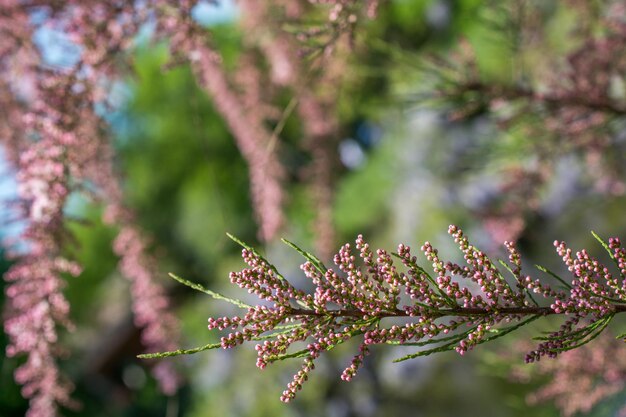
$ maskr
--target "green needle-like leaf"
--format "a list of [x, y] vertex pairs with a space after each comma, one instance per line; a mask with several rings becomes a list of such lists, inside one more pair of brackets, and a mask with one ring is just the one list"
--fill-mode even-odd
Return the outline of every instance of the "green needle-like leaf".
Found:
[[190, 349], [181, 349], [174, 351], [163, 352], [155, 353], [150, 353], [137, 355], [137, 358], [144, 359], [156, 359], [169, 357], [174, 356], [185, 355], [197, 353], [203, 351], [214, 349], [221, 348], [221, 343], [213, 343], [202, 346]]
[[435, 353], [443, 352], [453, 350], [457, 343], [457, 341], [454, 341], [435, 348], [426, 350], [411, 354], [405, 356], [394, 360], [393, 359], [393, 363], [397, 363], [423, 356], [428, 356]]
[[601, 322], [596, 331], [586, 338], [581, 338], [576, 340], [582, 340], [582, 342], [575, 344], [569, 344], [562, 348], [558, 348], [551, 350], [554, 352], [562, 352], [572, 350], [582, 346], [590, 342], [599, 336], [608, 325], [613, 317], [613, 314], [603, 319], [598, 322]]
[[613, 262], [614, 262], [620, 272], [621, 272], [622, 268], [620, 266], [619, 262], [615, 257], [613, 252], [606, 242], [597, 234], [593, 231], [591, 231], [591, 233], [594, 237], [604, 248]]
[[215, 299], [222, 300], [237, 306], [243, 309], [248, 309], [253, 307], [237, 299], [230, 298], [222, 295], [218, 293], [212, 291], [205, 288], [201, 285], [197, 283], [192, 282], [178, 276], [172, 273], [167, 274], [174, 279], [182, 284], [201, 292], [209, 295]]
[[313, 265], [321, 274], [325, 274], [328, 270], [321, 260], [312, 254], [302, 249], [292, 242], [288, 240], [283, 238], [282, 241], [284, 243], [302, 255], [306, 259], [313, 264]]
[[540, 265], [535, 264], [537, 265], [534, 266], [539, 270], [543, 272], [548, 274], [560, 282], [565, 288], [565, 289], [570, 290], [572, 289], [572, 285], [568, 283], [560, 277], [555, 273], [548, 269]]

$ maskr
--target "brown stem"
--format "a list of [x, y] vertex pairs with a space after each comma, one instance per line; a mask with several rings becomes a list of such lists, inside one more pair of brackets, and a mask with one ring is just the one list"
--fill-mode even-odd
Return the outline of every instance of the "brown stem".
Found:
[[565, 106], [585, 107], [591, 110], [618, 115], [626, 115], [626, 107], [606, 98], [600, 98], [571, 93], [557, 94], [540, 94], [532, 90], [513, 86], [497, 86], [487, 85], [480, 82], [473, 82], [459, 86], [459, 92], [477, 92], [492, 98], [502, 98], [510, 100], [525, 98], [535, 102], [543, 103], [557, 108]]
[[[522, 315], [529, 316], [538, 315], [545, 316], [566, 313], [557, 313], [549, 307], [527, 306], [523, 307], [505, 307], [489, 309], [481, 308], [464, 308], [434, 309], [429, 315], [432, 317], [465, 316], [488, 316], [497, 314], [502, 315]], [[296, 316], [316, 316], [323, 317], [327, 316], [338, 317], [350, 317], [361, 318], [368, 313], [359, 310], [351, 309], [330, 310], [322, 312], [318, 312], [310, 309], [292, 308], [288, 312], [289, 315]], [[375, 316], [381, 318], [390, 317], [411, 317], [411, 315], [403, 310], [397, 309], [393, 311], [382, 311]], [[626, 312], [626, 305], [622, 304], [613, 304], [613, 308], [616, 313]]]

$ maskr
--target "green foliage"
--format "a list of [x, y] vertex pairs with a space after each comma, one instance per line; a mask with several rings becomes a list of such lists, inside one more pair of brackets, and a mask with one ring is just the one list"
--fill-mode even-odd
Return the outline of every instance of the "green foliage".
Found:
[[[72, 319], [79, 327], [93, 325], [95, 316], [92, 312], [108, 301], [102, 297], [107, 295], [102, 291], [108, 287], [111, 276], [116, 270], [118, 260], [111, 249], [112, 243], [117, 231], [101, 222], [101, 209], [92, 205], [83, 204], [81, 211], [82, 221], [70, 223], [69, 228], [75, 244], [67, 249], [71, 258], [76, 260], [85, 266], [80, 276], [76, 278], [68, 278], [69, 283], [65, 291], [67, 298], [73, 307], [71, 311]], [[90, 303], [81, 302], [90, 299]]]
[[220, 240], [224, 230], [232, 230], [249, 238], [253, 223], [248, 193], [240, 191], [248, 189], [247, 168], [224, 124], [212, 108], [210, 101], [197, 87], [188, 68], [176, 68], [163, 73], [162, 68], [167, 58], [164, 48], [158, 54], [151, 51], [138, 52], [136, 59], [137, 79], [129, 86], [134, 93], [126, 114], [135, 127], [125, 132], [119, 142], [125, 176], [133, 180], [126, 189], [129, 202], [138, 212], [142, 224], [156, 235], [172, 254], [182, 254], [180, 260], [185, 259], [195, 265], [207, 267], [223, 253], [225, 239]]

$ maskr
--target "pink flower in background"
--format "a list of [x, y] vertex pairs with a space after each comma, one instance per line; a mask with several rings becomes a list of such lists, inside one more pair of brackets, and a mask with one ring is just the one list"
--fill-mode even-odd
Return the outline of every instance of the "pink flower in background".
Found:
[[22, 213], [27, 224], [21, 235], [22, 253], [16, 253], [16, 262], [4, 276], [8, 284], [6, 292], [9, 302], [4, 328], [9, 340], [6, 352], [8, 356], [27, 354], [27, 361], [15, 371], [15, 381], [22, 385], [22, 395], [31, 400], [27, 417], [55, 416], [57, 404], [75, 406], [69, 396], [73, 386], [59, 371], [56, 361], [60, 353], [58, 342], [58, 327], [72, 328], [69, 318], [69, 305], [62, 292], [65, 282], [62, 274], [80, 275], [80, 266], [60, 256], [63, 208], [69, 193], [68, 179], [64, 165], [65, 147], [59, 143], [62, 133], [51, 127], [46, 138], [34, 143], [19, 155], [18, 168], [18, 192], [23, 204]]
[[[162, 287], [154, 282], [156, 263], [147, 253], [145, 239], [134, 226], [123, 226], [113, 244], [113, 249], [120, 258], [120, 271], [131, 282], [132, 306], [135, 324], [142, 329], [142, 341], [148, 352], [172, 350], [176, 349], [179, 339], [177, 319], [172, 315], [168, 299]], [[156, 365], [153, 372], [159, 383], [162, 391], [166, 394], [173, 395], [179, 386], [180, 381], [171, 361], [165, 361]]]

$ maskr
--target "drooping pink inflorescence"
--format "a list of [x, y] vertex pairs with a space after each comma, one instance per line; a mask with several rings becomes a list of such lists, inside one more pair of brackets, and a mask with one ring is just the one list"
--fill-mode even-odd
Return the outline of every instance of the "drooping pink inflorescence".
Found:
[[[120, 271], [131, 282], [132, 306], [135, 324], [142, 329], [142, 342], [148, 352], [176, 349], [179, 336], [177, 320], [170, 311], [171, 306], [163, 288], [154, 281], [156, 261], [147, 255], [146, 240], [134, 226], [125, 226], [120, 231], [113, 244], [113, 249], [120, 258]], [[168, 395], [175, 394], [180, 383], [180, 378], [174, 368], [172, 363], [163, 361], [157, 364], [153, 372], [157, 378], [162, 392]]]
[[[77, 190], [106, 203], [108, 212], [124, 211], [120, 189], [112, 164], [113, 155], [108, 138], [108, 128], [102, 117], [113, 105], [110, 95], [111, 86], [126, 75], [126, 54], [131, 52], [142, 30], [154, 23], [153, 41], [170, 41], [173, 59], [190, 64], [200, 84], [213, 99], [218, 110], [228, 125], [250, 170], [250, 187], [261, 238], [266, 241], [274, 237], [283, 223], [283, 182], [286, 176], [279, 157], [280, 131], [267, 129], [281, 117], [274, 104], [277, 89], [288, 88], [307, 98], [302, 115], [316, 120], [305, 123], [309, 150], [314, 153], [315, 167], [311, 172], [320, 209], [319, 225], [321, 246], [333, 245], [330, 205], [332, 201], [332, 167], [329, 163], [333, 148], [335, 103], [327, 97], [320, 99], [316, 90], [329, 82], [324, 77], [315, 87], [310, 87], [313, 78], [303, 70], [312, 63], [301, 59], [296, 37], [282, 28], [283, 17], [297, 22], [305, 9], [292, 2], [241, 3], [243, 14], [241, 25], [247, 27], [244, 58], [260, 55], [272, 67], [271, 82], [263, 82], [253, 60], [237, 69], [233, 75], [223, 64], [217, 48], [210, 44], [210, 31], [192, 18], [195, 2], [174, 2], [166, 0], [151, 2], [100, 1], [85, 3], [65, 0], [51, 4], [5, 0], [0, 2], [0, 107], [0, 136], [8, 158], [17, 173], [24, 218], [28, 223], [22, 242], [27, 248], [6, 278], [9, 282], [11, 320], [27, 317], [31, 307], [38, 306], [37, 317], [49, 316], [48, 328], [66, 321], [67, 309], [60, 291], [63, 281], [47, 259], [57, 259], [64, 242], [64, 208], [68, 196]], [[145, 328], [143, 339], [150, 349], [167, 350], [175, 341], [171, 317], [165, 313], [165, 294], [151, 278], [152, 267], [147, 255], [140, 253], [145, 247], [140, 231], [124, 216], [112, 215], [113, 222], [123, 228], [116, 242], [122, 271], [131, 279], [137, 323]], [[59, 62], [51, 62], [44, 47], [34, 45], [34, 33], [43, 29], [57, 33], [66, 41], [69, 53]], [[38, 415], [55, 415], [55, 406], [65, 395], [29, 389], [24, 391], [34, 404], [49, 404], [49, 411]], [[353, 21], [342, 10], [323, 33], [340, 34], [354, 27]], [[42, 292], [27, 293], [32, 305], [22, 302], [27, 295], [17, 296], [14, 288], [31, 287], [28, 269], [33, 268], [32, 280], [49, 279]], [[176, 385], [167, 364], [156, 371], [166, 392], [171, 393]], [[29, 353], [27, 346], [18, 341], [18, 327], [6, 324], [15, 353]], [[48, 346], [38, 346], [50, 356], [44, 361], [55, 375], [53, 338], [48, 333]], [[340, 43], [336, 38], [324, 54], [320, 67], [331, 62], [330, 50]], [[345, 5], [350, 14], [361, 15], [357, 2]], [[377, 2], [369, 2], [365, 14], [373, 15]], [[59, 377], [44, 379], [51, 388]], [[260, 22], [266, 23], [266, 31], [259, 37]], [[331, 127], [319, 133], [326, 119]], [[19, 382], [26, 383], [28, 378], [22, 375]], [[43, 309], [43, 301], [53, 304]]]
[[[540, 376], [542, 382], [540, 387], [527, 395], [527, 402], [531, 404], [546, 402], [551, 402], [560, 410], [562, 415], [566, 417], [582, 413], [588, 413], [601, 401], [611, 397], [619, 398], [618, 394], [624, 389], [626, 378], [626, 352], [623, 348], [623, 340], [615, 338], [609, 330], [598, 337], [597, 341], [563, 353], [557, 360], [542, 361], [532, 366], [522, 365], [514, 365], [511, 377], [515, 380], [526, 384], [533, 377]], [[515, 349], [517, 351], [527, 351], [530, 343], [520, 341]], [[622, 416], [626, 411], [626, 407], [622, 406], [617, 415]], [[508, 354], [505, 354], [506, 361], [510, 359]]]
[[[62, 292], [65, 282], [64, 275], [79, 275], [81, 266], [63, 257], [68, 241], [66, 202], [73, 192], [112, 204], [122, 204], [112, 163], [112, 152], [106, 123], [96, 109], [108, 108], [107, 88], [115, 73], [111, 60], [117, 53], [128, 47], [142, 20], [132, 7], [107, 3], [86, 6], [73, 2], [61, 2], [54, 5], [34, 5], [28, 2], [2, 1], [0, 21], [0, 100], [3, 110], [0, 116], [0, 136], [9, 165], [15, 170], [18, 187], [17, 215], [25, 224], [19, 240], [9, 245], [15, 262], [4, 278], [8, 284], [6, 291], [8, 301], [4, 327], [9, 339], [7, 355], [26, 355], [26, 362], [15, 372], [15, 379], [22, 387], [22, 395], [31, 401], [27, 416], [52, 417], [58, 415], [58, 405], [75, 406], [70, 397], [73, 385], [61, 374], [56, 361], [63, 351], [58, 342], [61, 328], [72, 328], [69, 318], [69, 305]], [[59, 64], [47, 62], [45, 52], [35, 46], [33, 36], [36, 30], [44, 27], [63, 33], [82, 50], [75, 60]], [[142, 321], [149, 329], [162, 318], [144, 314]], [[167, 344], [152, 347], [159, 350], [177, 343], [173, 332]], [[44, 23], [31, 17], [36, 10], [42, 13]], [[175, 384], [162, 385], [170, 394], [175, 388]], [[144, 296], [144, 304], [161, 300]], [[162, 371], [155, 369], [155, 373], [173, 379]], [[165, 302], [152, 308], [165, 308]]]
[[[42, 135], [38, 141], [30, 143], [21, 143], [22, 148], [9, 154], [19, 159], [14, 162], [17, 169], [18, 192], [21, 202], [18, 213], [27, 223], [21, 234], [20, 246], [13, 249], [13, 256], [16, 260], [4, 277], [8, 284], [6, 292], [9, 302], [4, 327], [9, 339], [7, 356], [26, 354], [28, 360], [15, 371], [15, 380], [22, 385], [22, 395], [30, 400], [29, 417], [56, 416], [57, 404], [69, 406], [74, 405], [70, 398], [72, 384], [61, 375], [56, 363], [60, 351], [58, 331], [60, 327], [72, 328], [69, 318], [69, 305], [62, 292], [65, 283], [64, 274], [76, 276], [80, 274], [80, 266], [62, 256], [63, 222], [63, 210], [71, 189], [69, 172], [66, 162], [79, 142], [54, 115], [47, 103], [40, 102], [38, 110], [42, 112], [41, 116], [34, 112], [23, 115], [25, 134]], [[47, 88], [41, 90], [40, 94], [53, 93], [57, 86], [53, 80], [48, 80]]]

